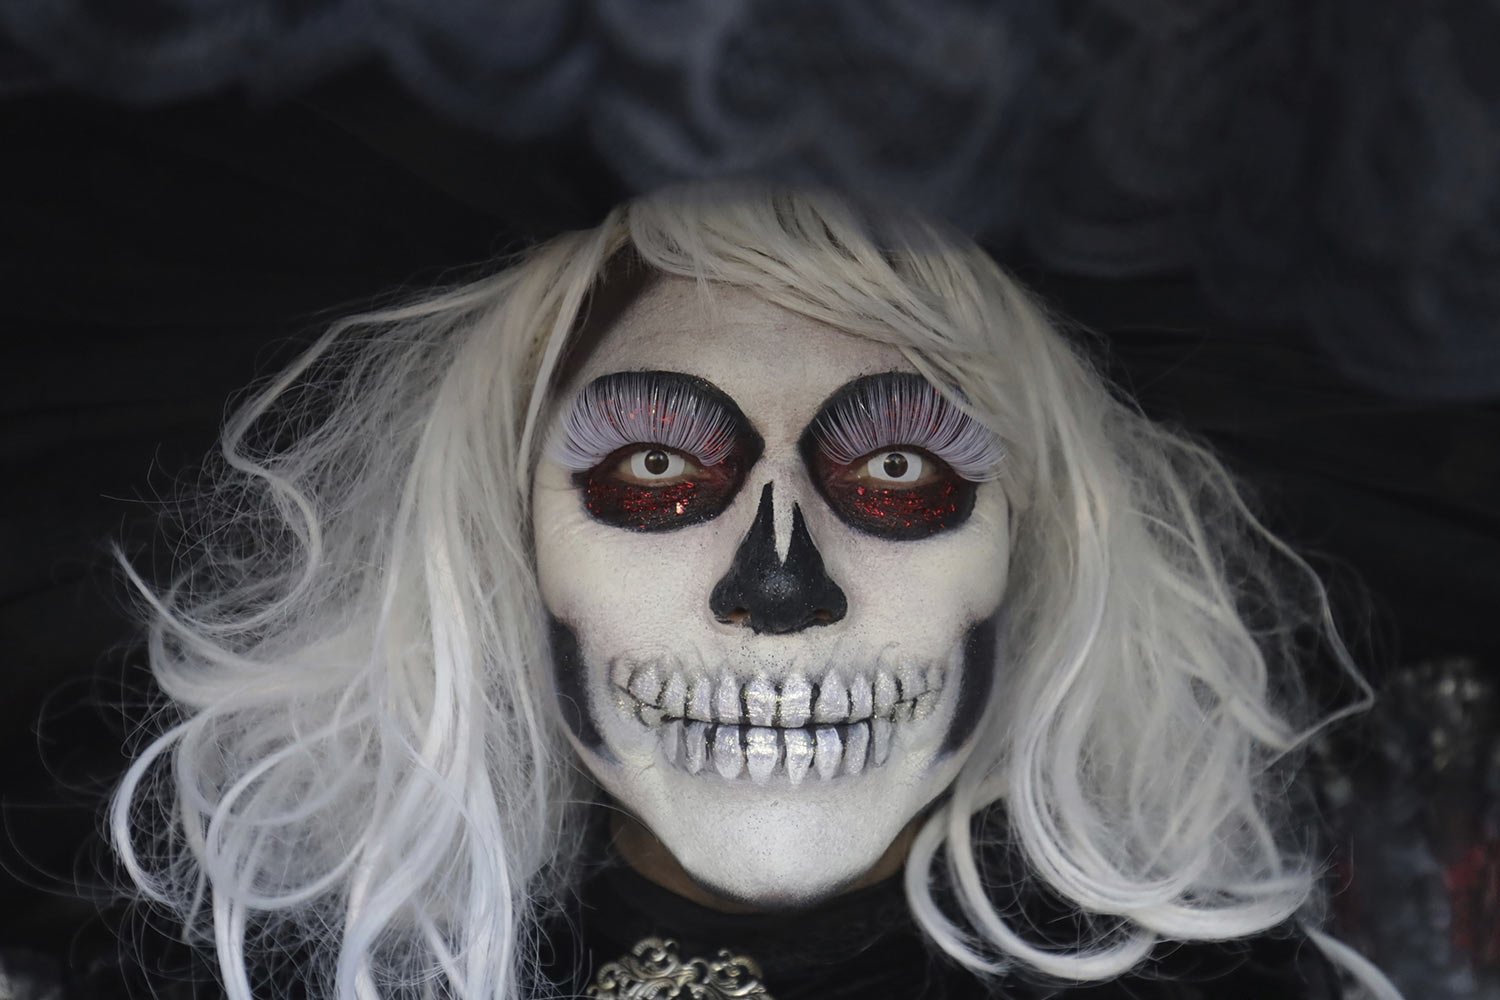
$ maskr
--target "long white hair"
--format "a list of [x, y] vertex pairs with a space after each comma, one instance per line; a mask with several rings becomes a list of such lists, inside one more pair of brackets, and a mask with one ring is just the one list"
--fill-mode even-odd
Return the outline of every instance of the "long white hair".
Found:
[[[230, 419], [208, 493], [189, 529], [198, 545], [171, 586], [156, 590], [132, 574], [150, 613], [150, 665], [170, 704], [117, 791], [109, 818], [115, 846], [141, 890], [211, 938], [230, 997], [249, 1000], [266, 957], [304, 950], [322, 993], [343, 1000], [430, 996], [513, 999], [546, 991], [536, 964], [542, 923], [562, 907], [575, 877], [588, 797], [558, 726], [531, 550], [528, 489], [563, 359], [594, 298], [625, 253], [661, 272], [750, 289], [780, 305], [849, 332], [898, 346], [924, 374], [1004, 438], [1008, 456], [1000, 482], [1014, 509], [1014, 549], [992, 703], [973, 756], [918, 835], [905, 874], [913, 916], [940, 949], [978, 972], [998, 972], [1013, 962], [1066, 981], [1108, 980], [1139, 964], [1156, 941], [1240, 938], [1312, 912], [1318, 870], [1290, 822], [1282, 763], [1324, 720], [1309, 719], [1297, 681], [1299, 643], [1318, 632], [1367, 699], [1333, 630], [1318, 581], [1249, 515], [1220, 464], [1204, 449], [1151, 423], [1113, 394], [1022, 289], [970, 242], [905, 213], [867, 211], [828, 193], [717, 185], [661, 192], [618, 208], [596, 229], [554, 238], [486, 280], [341, 322]], [[1083, 912], [1110, 916], [1109, 930], [1071, 953], [1040, 947], [1010, 923], [980, 870], [976, 833], [1014, 844], [1033, 877]], [[1318, 942], [1354, 967], [1359, 956], [1316, 933]]]

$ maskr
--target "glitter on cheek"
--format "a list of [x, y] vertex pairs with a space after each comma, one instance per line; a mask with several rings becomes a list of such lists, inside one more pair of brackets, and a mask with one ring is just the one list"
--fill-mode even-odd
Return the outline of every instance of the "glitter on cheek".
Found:
[[664, 487], [642, 487], [592, 477], [585, 488], [585, 506], [597, 518], [622, 526], [642, 530], [650, 530], [668, 526], [668, 522], [687, 516], [699, 499], [700, 485], [691, 480]]
[[605, 472], [615, 464], [611, 459], [595, 470], [579, 477], [584, 506], [594, 518], [608, 524], [636, 531], [660, 531], [698, 523], [711, 518], [722, 510], [735, 491], [740, 477], [738, 463], [726, 463], [700, 471], [693, 478], [662, 486], [648, 486], [623, 481]]
[[863, 473], [865, 458], [843, 466], [815, 453], [813, 463], [820, 490], [835, 512], [849, 525], [872, 534], [898, 540], [921, 539], [965, 523], [972, 511], [976, 493], [976, 484], [964, 479], [941, 463], [930, 468], [933, 474], [928, 481], [908, 486], [891, 487], [874, 485]]
[[853, 489], [849, 501], [852, 511], [871, 521], [906, 532], [942, 530], [958, 520], [961, 507], [958, 485], [949, 479], [927, 488], [875, 488], [860, 484]]

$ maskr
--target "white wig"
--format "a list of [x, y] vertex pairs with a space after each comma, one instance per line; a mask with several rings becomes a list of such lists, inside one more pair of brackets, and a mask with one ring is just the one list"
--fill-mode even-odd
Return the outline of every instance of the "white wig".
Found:
[[[902, 213], [866, 212], [828, 193], [704, 186], [650, 196], [616, 209], [598, 229], [554, 238], [487, 280], [340, 323], [231, 418], [188, 570], [162, 592], [138, 583], [151, 611], [150, 663], [175, 713], [126, 774], [110, 812], [114, 843], [141, 889], [211, 936], [230, 997], [249, 1000], [255, 956], [306, 948], [327, 996], [517, 998], [543, 991], [536, 968], [541, 924], [561, 907], [574, 879], [589, 793], [573, 764], [554, 709], [547, 639], [531, 553], [529, 485], [563, 361], [593, 297], [628, 255], [657, 271], [741, 287], [839, 329], [896, 346], [940, 388], [1004, 438], [1008, 456], [1000, 482], [1013, 508], [1014, 545], [991, 703], [974, 754], [917, 837], [905, 875], [913, 916], [941, 950], [980, 973], [1017, 963], [1065, 981], [1108, 980], [1139, 964], [1155, 942], [1252, 936], [1309, 910], [1318, 874], [1290, 827], [1282, 760], [1312, 732], [1296, 679], [1296, 642], [1318, 632], [1350, 671], [1316, 579], [1250, 517], [1216, 459], [1118, 400], [1015, 282], [969, 241]], [[1013, 844], [1038, 882], [1108, 927], [1076, 952], [1042, 948], [1009, 922], [976, 857], [985, 836]], [[1318, 934], [1348, 965], [1363, 960]]]

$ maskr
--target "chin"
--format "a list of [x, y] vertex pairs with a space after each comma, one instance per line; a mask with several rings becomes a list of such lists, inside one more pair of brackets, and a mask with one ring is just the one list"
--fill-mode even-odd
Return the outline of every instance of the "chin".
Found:
[[[662, 740], [657, 726], [643, 736], [640, 723], [617, 715], [604, 728], [605, 753], [578, 746], [583, 761], [600, 785], [657, 837], [692, 879], [719, 897], [761, 909], [806, 908], [848, 889], [874, 869], [904, 830], [954, 780], [970, 748], [940, 751], [953, 706], [943, 703], [898, 731], [878, 763], [868, 747], [857, 760], [861, 736], [844, 732], [823, 735], [825, 748], [843, 736], [844, 761], [841, 767], [788, 772], [784, 752], [778, 766], [751, 774], [744, 768], [691, 767], [681, 745]], [[726, 739], [719, 741], [721, 762], [733, 752]], [[746, 738], [742, 732], [737, 739], [743, 754]], [[712, 740], [705, 751], [712, 758]]]

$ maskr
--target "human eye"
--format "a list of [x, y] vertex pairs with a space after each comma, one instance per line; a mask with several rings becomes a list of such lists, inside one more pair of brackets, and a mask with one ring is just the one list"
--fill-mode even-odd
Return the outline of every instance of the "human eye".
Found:
[[732, 454], [709, 466], [689, 455], [650, 443], [630, 445], [615, 452], [594, 468], [575, 475], [574, 482], [581, 491], [585, 508], [595, 519], [609, 525], [639, 531], [663, 531], [709, 520], [728, 506], [743, 479], [741, 464]]
[[858, 468], [856, 475], [872, 485], [902, 488], [928, 484], [934, 477], [941, 475], [946, 466], [917, 448], [901, 448], [897, 449], [882, 449], [863, 458], [855, 463]]
[[646, 446], [628, 449], [629, 453], [616, 465], [615, 474], [623, 479], [644, 486], [661, 486], [703, 472], [695, 459], [663, 447]]
[[916, 373], [893, 372], [856, 379], [827, 400], [802, 438], [803, 457], [821, 494], [836, 514], [849, 525], [867, 533], [898, 540], [921, 539], [961, 525], [972, 511], [978, 484], [995, 475], [1004, 453], [997, 437], [942, 396]]
[[583, 389], [564, 421], [562, 439], [555, 456], [572, 474], [588, 514], [604, 524], [636, 531], [671, 530], [712, 519], [729, 506], [743, 482], [746, 471], [758, 456], [761, 442], [729, 398], [704, 380], [671, 372], [627, 372], [598, 378]]
[[962, 478], [945, 462], [915, 447], [884, 448], [844, 464], [820, 453], [813, 457], [812, 470], [819, 492], [841, 519], [864, 532], [896, 540], [922, 539], [963, 523], [972, 509], [977, 485]]

